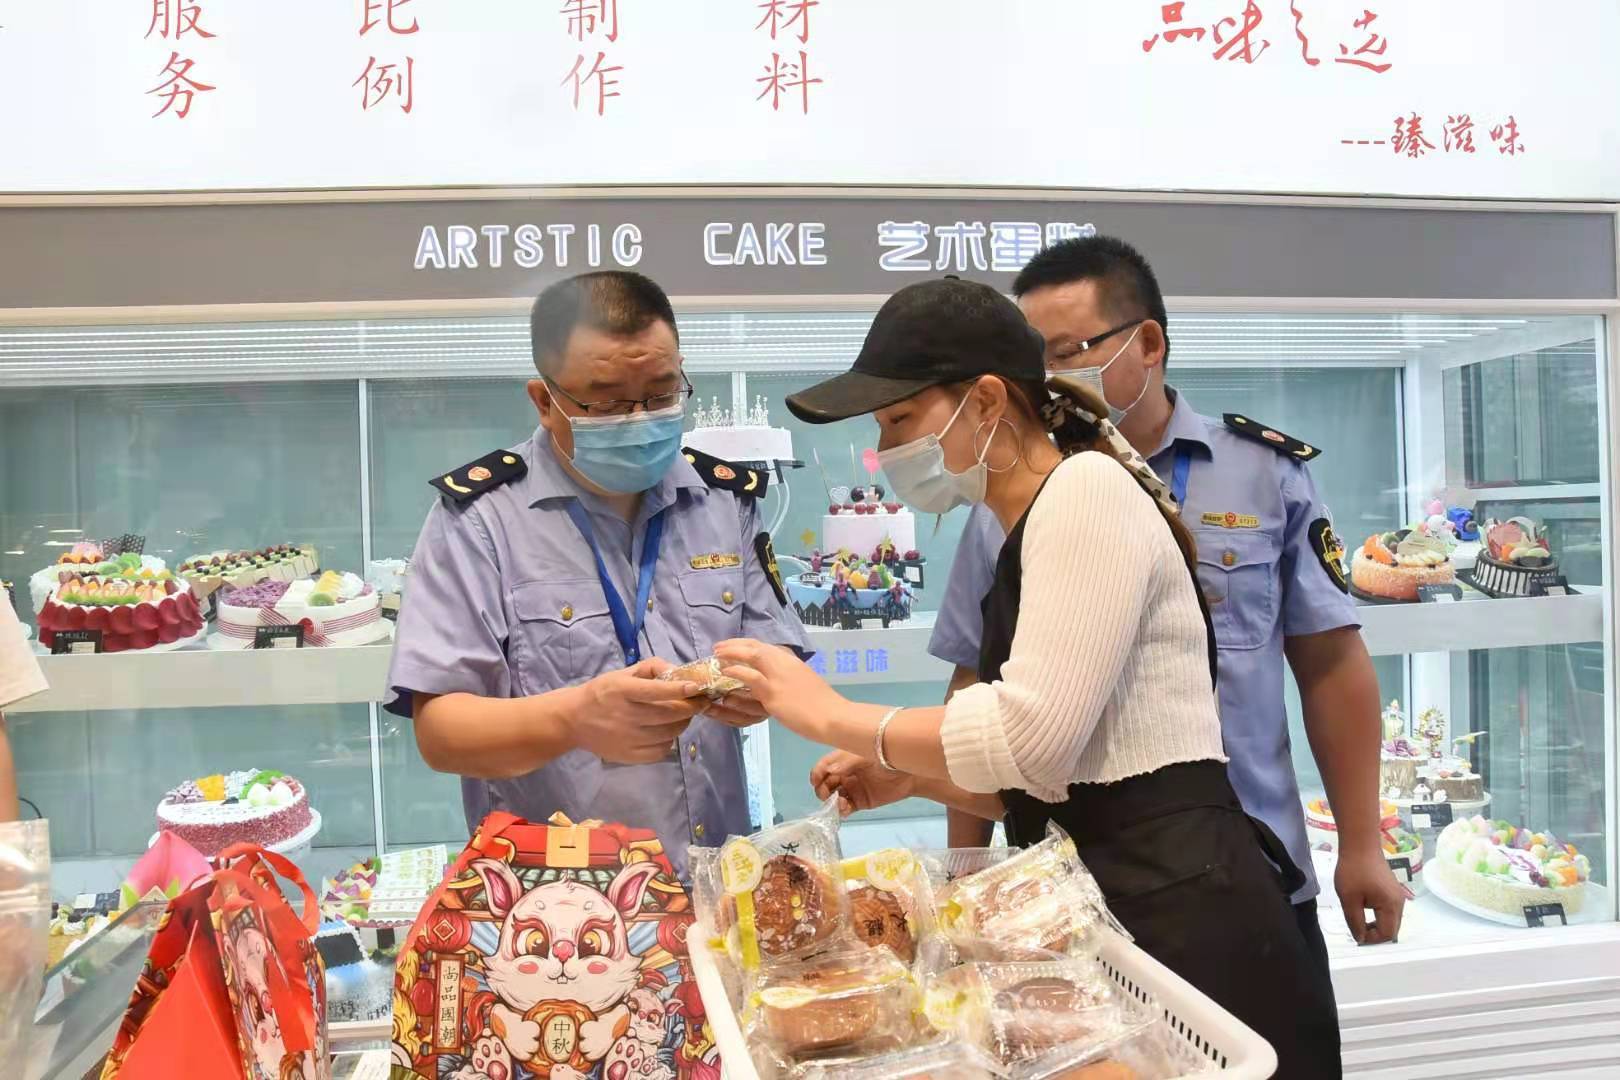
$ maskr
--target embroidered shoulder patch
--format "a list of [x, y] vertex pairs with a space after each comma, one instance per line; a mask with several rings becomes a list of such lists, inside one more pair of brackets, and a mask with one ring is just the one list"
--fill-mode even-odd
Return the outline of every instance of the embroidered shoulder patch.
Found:
[[1330, 521], [1326, 517], [1315, 519], [1308, 528], [1309, 542], [1333, 584], [1343, 593], [1348, 593], [1348, 583], [1344, 562], [1345, 548], [1334, 531]]
[[789, 601], [769, 533], [763, 530], [755, 537], [755, 548], [761, 565], [765, 570], [773, 590], [784, 607], [788, 605]]
[[755, 498], [764, 497], [769, 481], [769, 473], [763, 470], [731, 463], [691, 448], [682, 448], [682, 454], [708, 486]]
[[1238, 414], [1223, 414], [1223, 420], [1229, 430], [1267, 446], [1276, 451], [1304, 462], [1312, 460], [1320, 455], [1321, 449]]
[[464, 503], [494, 488], [523, 476], [527, 470], [526, 463], [521, 456], [510, 450], [497, 450], [449, 473], [431, 479], [430, 484], [455, 502]]

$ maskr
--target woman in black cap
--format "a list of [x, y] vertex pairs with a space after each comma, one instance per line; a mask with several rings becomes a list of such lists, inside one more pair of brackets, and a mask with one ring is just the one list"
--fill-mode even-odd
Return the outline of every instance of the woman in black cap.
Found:
[[1165, 487], [1108, 422], [1106, 405], [1088, 388], [1063, 380], [1045, 381], [1042, 341], [1013, 303], [987, 286], [949, 279], [910, 285], [882, 305], [852, 370], [788, 398], [789, 409], [812, 424], [873, 413], [879, 427], [879, 457], [894, 496], [929, 514], [982, 500], [1008, 532], [986, 600], [979, 683], [955, 694], [946, 706], [900, 709], [850, 702], [790, 653], [746, 639], [723, 642], [716, 654], [780, 722], [804, 737], [838, 748], [816, 765], [811, 778], [823, 798], [837, 791], [856, 809], [918, 794], [1006, 824], [1014, 843], [1033, 843], [1055, 821], [1069, 833], [1121, 922], [1146, 949], [1266, 1037], [1278, 1052], [1281, 1077], [1339, 1075], [1332, 986], [1307, 951], [1288, 903], [1299, 873], [1270, 829], [1245, 814], [1227, 778], [1214, 686], [1216, 645], [1196, 579], [1194, 543]]

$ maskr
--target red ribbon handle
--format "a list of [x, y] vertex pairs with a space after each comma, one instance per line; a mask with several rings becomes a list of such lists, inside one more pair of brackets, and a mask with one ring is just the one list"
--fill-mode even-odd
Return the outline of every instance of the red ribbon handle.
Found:
[[215, 858], [222, 868], [239, 869], [230, 865], [232, 860], [241, 857], [261, 862], [299, 889], [303, 899], [303, 906], [298, 919], [306, 932], [305, 936], [313, 936], [318, 930], [320, 921], [318, 903], [314, 892], [298, 867], [284, 856], [249, 842], [240, 842], [223, 849]]
[[505, 811], [493, 811], [485, 818], [429, 897], [414, 921], [405, 942], [409, 945], [419, 940], [427, 921], [439, 906], [449, 883], [462, 875], [474, 859], [485, 856], [492, 841], [513, 825], [522, 822], [522, 818]]

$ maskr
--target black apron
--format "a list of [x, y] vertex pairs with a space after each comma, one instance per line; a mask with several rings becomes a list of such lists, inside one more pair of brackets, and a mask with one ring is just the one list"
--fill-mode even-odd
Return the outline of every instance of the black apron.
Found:
[[[1048, 822], [1055, 822], [1071, 836], [1115, 914], [1141, 947], [1242, 1020], [1272, 1044], [1279, 1057], [1279, 1078], [1342, 1076], [1336, 1009], [1330, 977], [1313, 958], [1288, 899], [1305, 881], [1275, 833], [1243, 810], [1221, 762], [1179, 763], [1110, 784], [1075, 783], [1063, 803], [1049, 804], [1020, 790], [1001, 791], [1009, 842], [1024, 847], [1043, 839]], [[1027, 511], [1007, 537], [998, 560], [993, 585], [984, 598], [979, 680], [996, 681], [1009, 655], [1017, 623], [1022, 579], [1021, 549]], [[1207, 607], [1204, 612], [1213, 682], [1216, 658]]]

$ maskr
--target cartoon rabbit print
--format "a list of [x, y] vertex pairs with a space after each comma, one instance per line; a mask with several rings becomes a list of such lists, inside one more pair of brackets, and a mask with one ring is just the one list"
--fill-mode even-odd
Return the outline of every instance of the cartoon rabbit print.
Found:
[[[573, 881], [553, 881], [526, 892], [508, 864], [488, 858], [475, 860], [470, 867], [483, 881], [490, 913], [503, 920], [497, 950], [484, 961], [489, 988], [498, 998], [479, 1043], [484, 1052], [478, 1055], [492, 1064], [505, 1064], [488, 1041], [493, 1034], [513, 1061], [545, 1069], [546, 1080], [583, 1080], [583, 1071], [609, 1054], [618, 1032], [630, 1029], [632, 1020], [626, 1000], [639, 982], [639, 960], [629, 952], [625, 919], [638, 913], [648, 884], [659, 870], [654, 863], [636, 863], [621, 870], [604, 893]], [[589, 1016], [579, 1024], [577, 1047], [561, 1061], [543, 1051], [541, 1018], [532, 1016], [536, 1006], [544, 1002], [577, 1003]]]

